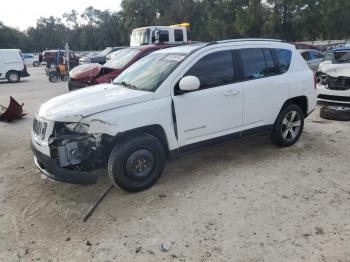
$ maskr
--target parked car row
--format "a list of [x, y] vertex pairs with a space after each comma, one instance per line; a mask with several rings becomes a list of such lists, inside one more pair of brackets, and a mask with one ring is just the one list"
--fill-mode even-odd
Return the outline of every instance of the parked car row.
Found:
[[343, 47], [330, 50], [325, 54], [324, 61], [320, 64], [319, 69], [317, 73], [318, 85], [318, 100], [328, 102], [343, 104], [350, 104], [350, 47]]
[[103, 64], [107, 61], [106, 60], [107, 55], [108, 55], [119, 50], [121, 50], [125, 48], [126, 47], [107, 47], [107, 48], [100, 52], [99, 53], [86, 56], [79, 59], [79, 64], [96, 63]]

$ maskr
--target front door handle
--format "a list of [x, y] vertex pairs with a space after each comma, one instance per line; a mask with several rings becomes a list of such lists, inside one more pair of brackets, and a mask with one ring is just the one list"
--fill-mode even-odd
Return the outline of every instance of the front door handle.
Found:
[[239, 90], [234, 90], [236, 91], [231, 90], [231, 91], [226, 92], [224, 96], [226, 97], [235, 96], [239, 94], [240, 93]]

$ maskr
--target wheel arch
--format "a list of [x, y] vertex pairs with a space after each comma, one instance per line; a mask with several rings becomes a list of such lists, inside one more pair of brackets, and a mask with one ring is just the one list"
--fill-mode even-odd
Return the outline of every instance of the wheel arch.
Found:
[[102, 140], [108, 144], [108, 154], [110, 154], [116, 144], [117, 144], [125, 139], [129, 139], [136, 136], [146, 134], [150, 135], [156, 138], [161, 142], [164, 147], [165, 150], [168, 154], [169, 150], [169, 147], [168, 142], [164, 128], [160, 125], [156, 124], [155, 125], [151, 125], [140, 127], [123, 132], [120, 133], [115, 136], [105, 135], [103, 135]]
[[305, 117], [308, 115], [308, 98], [305, 96], [299, 96], [288, 99], [283, 105], [281, 111], [288, 105], [290, 104], [294, 104], [300, 107], [302, 110], [304, 114], [304, 118]]

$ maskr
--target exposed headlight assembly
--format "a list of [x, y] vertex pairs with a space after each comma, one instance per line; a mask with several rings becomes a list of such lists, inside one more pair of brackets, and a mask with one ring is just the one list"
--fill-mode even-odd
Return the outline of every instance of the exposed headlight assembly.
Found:
[[63, 134], [67, 133], [67, 131], [71, 133], [85, 134], [88, 132], [89, 126], [88, 124], [78, 123], [60, 123], [58, 126], [57, 131], [62, 134]]

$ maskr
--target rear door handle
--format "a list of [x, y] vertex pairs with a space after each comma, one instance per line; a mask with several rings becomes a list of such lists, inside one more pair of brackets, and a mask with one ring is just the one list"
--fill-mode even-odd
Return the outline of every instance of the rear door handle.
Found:
[[239, 94], [240, 93], [239, 90], [234, 90], [236, 91], [232, 90], [227, 92], [226, 92], [224, 96], [226, 97], [235, 96]]

